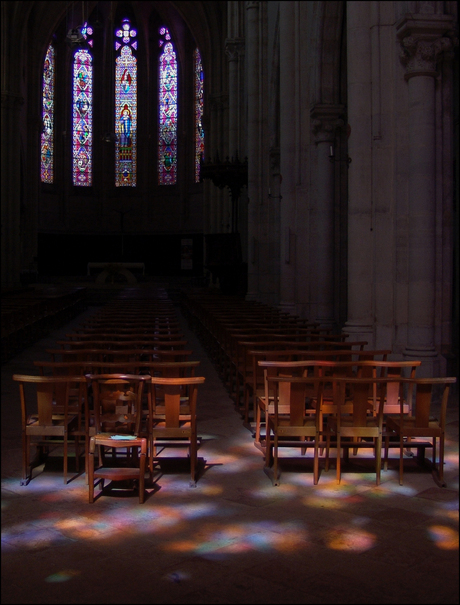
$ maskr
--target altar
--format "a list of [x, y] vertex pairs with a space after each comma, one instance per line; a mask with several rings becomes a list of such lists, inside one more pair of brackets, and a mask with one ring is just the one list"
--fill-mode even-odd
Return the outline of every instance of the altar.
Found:
[[117, 276], [122, 276], [126, 279], [128, 283], [137, 283], [137, 279], [135, 276], [134, 271], [141, 271], [143, 276], [145, 273], [145, 263], [125, 262], [89, 262], [87, 265], [87, 275], [90, 276], [93, 270], [101, 270], [96, 279], [96, 283], [105, 283], [109, 278], [113, 284]]

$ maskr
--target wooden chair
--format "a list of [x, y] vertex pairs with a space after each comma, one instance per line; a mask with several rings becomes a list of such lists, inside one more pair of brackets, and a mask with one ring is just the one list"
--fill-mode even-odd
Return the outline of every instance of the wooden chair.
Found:
[[[261, 431], [266, 422], [267, 406], [273, 406], [273, 394], [268, 391], [266, 382], [268, 376], [285, 375], [309, 375], [313, 372], [314, 376], [356, 376], [357, 368], [362, 364], [378, 364], [386, 360], [389, 350], [358, 350], [354, 351], [334, 350], [319, 351], [298, 349], [298, 350], [267, 351], [257, 350], [250, 352], [253, 361], [252, 390], [255, 394], [255, 446], [265, 452]], [[322, 404], [320, 412], [320, 426], [323, 426], [323, 416], [335, 411], [333, 400], [333, 387], [332, 383], [325, 382], [322, 395]], [[371, 401], [368, 406], [373, 409]]]
[[187, 446], [190, 459], [190, 486], [196, 486], [197, 449], [198, 445], [196, 412], [198, 385], [205, 383], [205, 377], [193, 377], [152, 377], [150, 384], [151, 392], [149, 400], [149, 410], [147, 422], [150, 444], [149, 465], [152, 478], [154, 461], [159, 461], [158, 448]]
[[[63, 376], [83, 376], [88, 373], [96, 372], [97, 362], [76, 360], [70, 361], [57, 361], [40, 360], [32, 362], [39, 369], [40, 375]], [[80, 392], [81, 388], [79, 383], [72, 383], [70, 389], [68, 407], [69, 414], [77, 414], [77, 428], [73, 430], [73, 435], [82, 437], [85, 441], [85, 453], [87, 454], [88, 448], [85, 413], [87, 413], [87, 405], [85, 405], [87, 393], [85, 391], [85, 396], [83, 399]], [[87, 462], [87, 455], [85, 456], [85, 477], [88, 473]], [[77, 471], [79, 470], [78, 459], [77, 461]], [[60, 389], [64, 389], [64, 385], [61, 385]]]
[[96, 340], [103, 341], [116, 341], [120, 342], [127, 341], [159, 341], [180, 340], [184, 338], [184, 334], [178, 331], [174, 332], [169, 331], [161, 332], [145, 332], [134, 330], [127, 330], [123, 332], [115, 329], [111, 332], [81, 332], [69, 333], [65, 335], [66, 339], [72, 341], [92, 341]]
[[[150, 381], [150, 375], [134, 375], [118, 373], [110, 374], [86, 374], [87, 385], [92, 388], [94, 420], [94, 429], [89, 428], [90, 437], [89, 441], [88, 464], [89, 503], [94, 503], [94, 487], [100, 482], [102, 494], [105, 479], [115, 482], [134, 481], [138, 483], [140, 504], [144, 502], [146, 461], [147, 451], [147, 438], [141, 435], [142, 405], [143, 384]], [[95, 468], [95, 459], [96, 447], [99, 453], [99, 467]], [[107, 449], [112, 450], [112, 464], [108, 462]], [[123, 455], [121, 461], [119, 454]]]
[[186, 340], [124, 340], [120, 341], [110, 340], [89, 339], [84, 341], [68, 340], [60, 341], [56, 341], [58, 345], [65, 349], [114, 349], [118, 350], [129, 349], [184, 349], [187, 342]]
[[[401, 392], [405, 386], [408, 390], [407, 399], [412, 403], [411, 410], [408, 414], [403, 407], [404, 396], [402, 391], [399, 398], [400, 402], [399, 416], [387, 416], [386, 423], [385, 450], [385, 465], [387, 465], [390, 440], [392, 436], [398, 439], [399, 449], [399, 483], [403, 486], [404, 451], [405, 447], [416, 448], [418, 453], [417, 458], [419, 462], [423, 463], [425, 459], [425, 448], [432, 448], [432, 470], [437, 473], [438, 482], [442, 487], [446, 486], [443, 475], [445, 431], [446, 416], [450, 385], [456, 382], [456, 377], [446, 377], [444, 378], [428, 378], [400, 379], [399, 384]], [[439, 438], [439, 460], [436, 464], [436, 442]]]
[[[62, 440], [63, 448], [64, 484], [67, 484], [68, 464], [68, 443], [69, 437], [74, 437], [76, 467], [78, 472], [79, 448], [79, 442], [80, 436], [78, 422], [78, 413], [69, 411], [69, 403], [71, 388], [78, 384], [79, 388], [78, 398], [86, 400], [86, 382], [84, 376], [37, 376], [16, 374], [11, 378], [19, 383], [22, 427], [23, 477], [20, 485], [27, 485], [32, 477], [32, 464], [30, 460], [30, 447], [34, 441], [42, 454], [49, 451], [49, 447], [59, 445]], [[26, 385], [34, 385], [34, 404], [32, 404], [32, 394]]]
[[[275, 486], [279, 484], [279, 473], [278, 469], [279, 447], [300, 447], [303, 455], [307, 448], [313, 446], [314, 450], [313, 473], [313, 483], [317, 485], [319, 474], [318, 445], [320, 436], [319, 412], [321, 408], [323, 379], [316, 377], [270, 376], [267, 380], [267, 388], [273, 391], [273, 408], [268, 408], [267, 419], [265, 469], [267, 473], [273, 463], [273, 482]], [[305, 402], [307, 391], [313, 389], [315, 393], [315, 399], [312, 410], [306, 411]]]
[[[331, 436], [335, 434], [336, 440], [337, 456], [336, 461], [337, 483], [341, 482], [341, 449], [350, 448], [372, 447], [374, 451], [376, 475], [376, 485], [380, 484], [382, 438], [383, 440], [383, 413], [387, 382], [397, 378], [379, 378], [372, 376], [363, 378], [345, 377], [331, 377], [334, 387], [334, 392], [336, 412], [328, 416], [326, 432], [326, 472], [329, 468], [329, 456], [331, 444]], [[377, 413], [369, 409], [369, 398], [377, 391], [379, 401]], [[351, 441], [344, 441], [350, 437]]]
[[[260, 335], [260, 339], [254, 341], [240, 340], [236, 343], [236, 352], [234, 365], [236, 369], [236, 390], [239, 394], [240, 385], [243, 385], [243, 404], [245, 425], [249, 427], [250, 400], [250, 394], [253, 389], [254, 378], [262, 378], [255, 368], [254, 360], [255, 350], [281, 350], [286, 349], [304, 351], [303, 355], [299, 354], [298, 359], [316, 359], [321, 351], [341, 351], [351, 359], [354, 353], [362, 350], [367, 341], [352, 342], [338, 341], [301, 341], [287, 340], [285, 335], [283, 339], [273, 340], [271, 335], [268, 341], [264, 335]], [[256, 414], [256, 401], [253, 396], [253, 403], [254, 419]]]

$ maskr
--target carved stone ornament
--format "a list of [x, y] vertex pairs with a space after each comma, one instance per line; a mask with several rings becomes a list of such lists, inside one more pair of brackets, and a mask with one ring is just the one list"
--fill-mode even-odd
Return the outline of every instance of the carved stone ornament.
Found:
[[442, 14], [405, 14], [396, 25], [397, 36], [401, 44], [400, 60], [406, 69], [405, 78], [406, 80], [416, 75], [428, 75], [436, 78], [438, 63], [442, 59], [451, 58], [453, 54], [453, 47], [459, 44], [452, 15]]
[[342, 117], [344, 113], [344, 107], [342, 106], [324, 104], [318, 104], [313, 107], [310, 112], [311, 118], [311, 129], [317, 143], [326, 141], [331, 143], [334, 139], [336, 130], [343, 127], [345, 123]]
[[407, 36], [402, 41], [402, 50], [400, 56], [402, 62], [406, 69], [406, 78], [418, 74], [436, 75], [437, 69], [437, 63], [443, 54], [452, 50], [453, 46], [452, 38], [442, 37], [432, 41], [418, 38], [415, 36]]
[[234, 39], [227, 39], [225, 42], [225, 52], [227, 56], [229, 61], [238, 61], [240, 55], [243, 54], [244, 48], [244, 40], [240, 38]]

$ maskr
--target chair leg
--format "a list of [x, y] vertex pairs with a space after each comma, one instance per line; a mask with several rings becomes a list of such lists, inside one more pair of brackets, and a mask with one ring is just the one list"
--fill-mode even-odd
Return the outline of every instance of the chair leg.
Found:
[[438, 475], [440, 482], [443, 487], [446, 487], [443, 476], [444, 458], [444, 435], [441, 435], [439, 439], [439, 450]]
[[380, 483], [381, 467], [381, 459], [382, 441], [382, 437], [380, 434], [376, 439], [376, 450], [375, 454], [376, 458], [376, 483], [377, 487]]
[[276, 432], [274, 436], [273, 455], [273, 469], [274, 485], [277, 486], [279, 485], [278, 468], [278, 436]]
[[386, 435], [385, 438], [385, 444], [384, 463], [384, 471], [387, 471], [388, 469], [388, 464], [389, 444], [389, 435]]
[[190, 456], [191, 472], [190, 487], [196, 487], [196, 473], [197, 451], [197, 439], [196, 435], [192, 435], [190, 445]]
[[139, 466], [140, 470], [139, 483], [139, 502], [140, 504], [144, 503], [145, 493], [145, 477], [146, 457], [146, 453], [142, 451], [140, 455]]
[[260, 447], [260, 430], [261, 414], [260, 407], [257, 402], [254, 405], [255, 413], [256, 417], [255, 440], [255, 444], [259, 445]]
[[317, 485], [319, 477], [319, 455], [318, 457], [319, 452], [318, 448], [319, 434], [317, 434], [315, 438], [314, 453], [314, 466], [313, 471], [314, 485]]
[[400, 435], [400, 453], [399, 474], [399, 482], [402, 487], [403, 484], [403, 479], [404, 449], [404, 442], [402, 432]]
[[329, 430], [327, 430], [326, 435], [326, 454], [325, 467], [325, 471], [328, 472], [329, 470], [329, 463], [330, 443], [330, 434]]
[[336, 468], [336, 478], [337, 484], [340, 484], [341, 480], [341, 439], [340, 432], [337, 432], [337, 447]]
[[266, 428], [265, 449], [265, 468], [269, 468], [271, 464], [272, 451], [272, 447], [270, 435], [270, 431], [269, 426], [268, 428], [266, 424]]
[[64, 437], [63, 453], [64, 461], [63, 459], [64, 469], [64, 484], [67, 484], [68, 464], [68, 445], [67, 434], [65, 434]]
[[94, 451], [90, 451], [88, 457], [88, 475], [89, 497], [89, 503], [94, 503]]
[[30, 466], [30, 438], [23, 432], [22, 436], [23, 456], [23, 477], [20, 484], [22, 485], [26, 485], [30, 482], [32, 472]]

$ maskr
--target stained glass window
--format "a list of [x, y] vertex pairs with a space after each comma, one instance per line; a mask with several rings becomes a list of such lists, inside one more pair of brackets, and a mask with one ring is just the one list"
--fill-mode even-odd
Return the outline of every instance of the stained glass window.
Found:
[[44, 62], [43, 72], [42, 93], [42, 113], [43, 129], [41, 135], [41, 181], [44, 183], [53, 183], [54, 177], [54, 102], [55, 80], [55, 52], [53, 46], [49, 45]]
[[73, 74], [73, 124], [72, 128], [73, 138], [73, 186], [92, 186], [92, 151], [93, 135], [92, 131], [93, 123], [92, 117], [93, 77], [92, 57], [87, 49], [80, 49], [75, 52]]
[[204, 78], [200, 52], [197, 48], [194, 53], [195, 92], [195, 182], [200, 182], [200, 164], [201, 156], [204, 155], [204, 131], [202, 126], [203, 104], [203, 88]]
[[162, 51], [159, 60], [159, 127], [158, 160], [159, 184], [164, 185], [176, 184], [177, 155], [177, 62], [170, 34], [167, 28], [163, 27], [159, 31], [159, 44]]
[[116, 186], [136, 186], [137, 170], [137, 60], [133, 54], [133, 50], [137, 51], [137, 31], [131, 28], [129, 19], [123, 19], [121, 27], [115, 31], [115, 49], [118, 54], [116, 59], [115, 92], [115, 130], [116, 134], [115, 165], [116, 170], [115, 181]]

